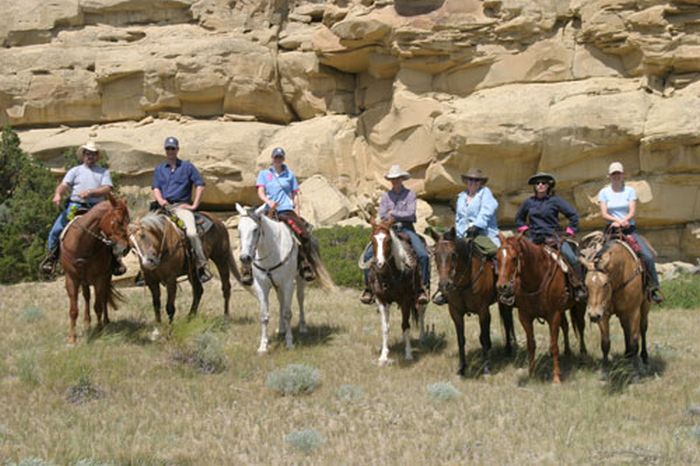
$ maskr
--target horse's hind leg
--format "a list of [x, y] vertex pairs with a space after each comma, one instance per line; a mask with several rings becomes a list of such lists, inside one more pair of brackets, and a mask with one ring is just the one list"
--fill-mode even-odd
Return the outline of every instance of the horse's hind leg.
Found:
[[90, 301], [91, 297], [90, 288], [88, 284], [83, 284], [81, 288], [85, 304], [84, 313], [84, 325], [86, 333], [89, 332], [91, 324], [91, 318]]
[[640, 311], [640, 322], [641, 344], [641, 359], [644, 364], [648, 364], [648, 355], [647, 348], [646, 335], [648, 327], [648, 316], [650, 304], [648, 300], [643, 300]]
[[491, 315], [488, 306], [479, 312], [480, 334], [480, 342], [482, 349], [483, 375], [487, 375], [490, 374], [490, 352], [492, 345], [490, 334], [490, 329]]
[[189, 279], [192, 286], [192, 290], [193, 296], [191, 307], [189, 312], [189, 316], [191, 317], [196, 315], [203, 293], [203, 288], [202, 284], [199, 280], [195, 278], [196, 279]]
[[299, 326], [298, 326], [300, 334], [306, 334], [308, 331], [305, 319], [304, 299], [305, 297], [305, 281], [301, 277], [297, 277], [296, 296], [299, 309]]
[[559, 312], [560, 318], [560, 326], [562, 331], [564, 342], [564, 353], [567, 357], [571, 355], [571, 350], [569, 336], [569, 324], [568, 320], [566, 316], [566, 311]]
[[405, 359], [409, 361], [413, 360], [411, 343], [410, 340], [410, 324], [411, 306], [415, 306], [415, 303], [412, 303], [408, 305], [404, 304], [401, 308], [402, 316], [402, 327], [403, 337], [405, 345]]
[[292, 316], [292, 312], [291, 308], [292, 304], [294, 289], [294, 282], [286, 283], [282, 286], [278, 287], [277, 292], [278, 298], [280, 305], [280, 321], [283, 321], [284, 332], [286, 348], [289, 349], [293, 349], [293, 337], [291, 321]]
[[553, 378], [552, 382], [555, 384], [561, 384], [561, 372], [559, 362], [559, 357], [558, 336], [560, 324], [565, 320], [561, 318], [565, 316], [564, 312], [555, 312], [549, 323], [550, 335], [550, 352], [552, 356], [553, 366]]
[[79, 311], [78, 306], [78, 286], [74, 279], [67, 274], [66, 273], [65, 282], [65, 287], [69, 300], [69, 313], [70, 323], [68, 335], [68, 344], [75, 345], [76, 341], [76, 323]]

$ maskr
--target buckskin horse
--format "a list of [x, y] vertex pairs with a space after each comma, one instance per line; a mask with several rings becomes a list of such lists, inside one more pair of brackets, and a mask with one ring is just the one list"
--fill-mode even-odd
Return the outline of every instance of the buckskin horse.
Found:
[[382, 346], [378, 363], [383, 366], [391, 361], [388, 357], [389, 311], [392, 303], [397, 303], [401, 310], [403, 338], [405, 345], [405, 360], [413, 360], [410, 338], [410, 316], [420, 325], [420, 339], [424, 340], [425, 336], [424, 317], [426, 305], [418, 305], [417, 301], [421, 288], [421, 278], [414, 254], [411, 253], [407, 241], [402, 240], [391, 227], [393, 221], [377, 222], [373, 218], [370, 223], [372, 227], [371, 240], [373, 251], [373, 257], [369, 264], [369, 285], [374, 294], [380, 315], [382, 330]]
[[568, 323], [565, 313], [565, 309], [570, 309], [575, 331], [579, 341], [581, 355], [586, 353], [584, 337], [585, 321], [585, 304], [575, 303], [571, 294], [567, 290], [565, 273], [556, 259], [547, 252], [544, 246], [538, 245], [527, 239], [520, 234], [507, 239], [503, 234], [499, 234], [502, 244], [497, 253], [499, 273], [497, 283], [497, 289], [500, 301], [517, 307], [519, 319], [526, 333], [529, 358], [529, 375], [533, 376], [535, 367], [535, 344], [533, 323], [534, 319], [543, 319], [548, 323], [550, 334], [550, 351], [553, 362], [553, 383], [559, 384], [561, 380], [559, 361], [558, 336], [560, 325], [564, 333], [565, 353], [570, 353], [568, 338]]
[[65, 277], [65, 286], [69, 299], [70, 326], [68, 336], [68, 343], [72, 345], [76, 343], [76, 322], [79, 312], [77, 291], [81, 290], [85, 301], [84, 320], [85, 325], [88, 330], [91, 324], [90, 309], [90, 286], [94, 287], [95, 294], [94, 309], [97, 319], [97, 331], [102, 330], [109, 322], [108, 307], [117, 308], [117, 301], [121, 298], [111, 282], [113, 254], [122, 255], [128, 252], [129, 248], [128, 236], [129, 214], [127, 206], [123, 200], [114, 198], [110, 193], [106, 200], [96, 205], [86, 213], [78, 217], [66, 227], [60, 246], [60, 259]]
[[[161, 295], [160, 284], [164, 284], [167, 292], [166, 310], [170, 323], [174, 320], [178, 277], [186, 275], [192, 287], [193, 295], [189, 316], [196, 315], [203, 293], [203, 287], [196, 274], [194, 259], [189, 251], [188, 241], [184, 232], [170, 219], [170, 215], [164, 212], [151, 212], [129, 226], [129, 238], [138, 258], [145, 282], [151, 293], [156, 322], [161, 323]], [[221, 281], [221, 288], [224, 300], [224, 315], [229, 316], [229, 302], [231, 293], [230, 272], [240, 282], [240, 275], [234, 260], [226, 227], [220, 220], [210, 214], [201, 212], [211, 222], [211, 226], [202, 236], [202, 245], [205, 256], [214, 262], [218, 270]]]
[[609, 323], [611, 315], [616, 315], [619, 319], [624, 332], [625, 344], [625, 357], [636, 358], [639, 351], [639, 340], [641, 335], [641, 358], [645, 365], [648, 361], [646, 341], [650, 303], [645, 296], [641, 262], [631, 248], [619, 240], [615, 239], [606, 243], [601, 253], [593, 260], [581, 260], [587, 266], [586, 284], [589, 294], [586, 312], [592, 322], [597, 322], [601, 336], [601, 348], [603, 355], [603, 372], [607, 371], [610, 346], [610, 332]]
[[[479, 319], [483, 366], [483, 374], [490, 373], [490, 351], [491, 347], [490, 328], [491, 314], [488, 306], [497, 301], [496, 288], [496, 277], [493, 262], [483, 256], [476, 248], [472, 240], [465, 241], [456, 239], [454, 228], [442, 235], [431, 229], [430, 233], [435, 242], [433, 251], [439, 279], [438, 288], [447, 299], [450, 315], [454, 324], [458, 342], [459, 362], [458, 375], [464, 375], [466, 367], [464, 323], [464, 315], [478, 314]], [[505, 333], [505, 348], [508, 355], [512, 354], [515, 341], [512, 307], [499, 302], [498, 306]]]

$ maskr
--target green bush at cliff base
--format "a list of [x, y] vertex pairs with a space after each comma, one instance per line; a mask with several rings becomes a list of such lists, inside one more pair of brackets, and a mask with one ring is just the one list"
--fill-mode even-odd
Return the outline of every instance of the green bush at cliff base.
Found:
[[362, 270], [358, 266], [358, 260], [369, 240], [371, 229], [357, 226], [337, 226], [330, 228], [318, 229], [314, 231], [314, 236], [318, 239], [322, 259], [327, 269], [331, 275], [336, 285], [360, 289], [364, 286]]
[[666, 299], [659, 307], [666, 309], [697, 309], [700, 305], [700, 275], [682, 274], [670, 280], [661, 282], [661, 287]]

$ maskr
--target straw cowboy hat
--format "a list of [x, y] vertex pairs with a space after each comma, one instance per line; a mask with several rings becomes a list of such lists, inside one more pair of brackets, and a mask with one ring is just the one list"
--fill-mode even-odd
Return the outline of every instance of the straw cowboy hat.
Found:
[[402, 170], [399, 165], [392, 165], [389, 170], [385, 177], [388, 180], [396, 179], [398, 178], [402, 179], [406, 179], [410, 178], [410, 174], [406, 171]]
[[88, 141], [88, 142], [81, 146], [80, 147], [80, 151], [81, 155], [83, 155], [85, 150], [97, 153], [101, 152], [100, 151], [94, 141]]
[[468, 172], [461, 175], [462, 181], [466, 183], [468, 179], [475, 179], [480, 180], [484, 184], [486, 184], [488, 180], [488, 176], [487, 178], [480, 169], [476, 168], [471, 168]]

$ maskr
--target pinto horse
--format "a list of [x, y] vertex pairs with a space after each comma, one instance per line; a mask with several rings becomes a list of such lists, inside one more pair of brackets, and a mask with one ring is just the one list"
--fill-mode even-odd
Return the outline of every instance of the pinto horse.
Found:
[[609, 321], [612, 314], [619, 318], [625, 336], [625, 357], [636, 358], [639, 350], [639, 340], [641, 334], [641, 360], [646, 364], [648, 360], [646, 341], [650, 303], [645, 297], [641, 263], [630, 247], [619, 240], [612, 240], [605, 245], [601, 253], [592, 261], [582, 259], [588, 270], [586, 277], [586, 284], [589, 294], [586, 312], [592, 322], [597, 322], [601, 333], [601, 348], [603, 355], [603, 371], [607, 370], [610, 345], [610, 334]]
[[113, 254], [122, 255], [129, 251], [129, 246], [127, 229], [129, 224], [129, 212], [125, 202], [109, 194], [108, 199], [96, 205], [85, 214], [78, 217], [66, 227], [60, 246], [60, 259], [65, 277], [65, 287], [69, 298], [70, 306], [69, 310], [70, 322], [68, 337], [68, 343], [72, 345], [76, 343], [76, 321], [79, 313], [78, 302], [78, 291], [81, 290], [85, 301], [84, 322], [88, 330], [91, 324], [90, 309], [90, 286], [94, 287], [95, 293], [94, 310], [98, 321], [96, 330], [100, 331], [109, 321], [108, 306], [117, 307], [116, 303], [121, 298], [111, 282]]
[[[203, 294], [203, 287], [196, 274], [194, 259], [189, 252], [188, 240], [184, 232], [164, 212], [151, 212], [129, 226], [129, 238], [138, 257], [145, 282], [151, 293], [156, 322], [161, 323], [161, 295], [160, 284], [164, 284], [167, 292], [166, 310], [170, 323], [174, 320], [178, 277], [186, 275], [192, 287], [193, 295], [189, 315], [195, 315]], [[221, 281], [221, 288], [224, 300], [224, 315], [229, 316], [229, 302], [231, 293], [230, 272], [240, 282], [241, 278], [233, 257], [226, 227], [220, 220], [208, 213], [201, 213], [212, 222], [211, 228], [202, 235], [202, 245], [205, 256], [215, 262]]]
[[[459, 356], [458, 375], [464, 375], [466, 367], [464, 323], [464, 316], [474, 314], [479, 315], [480, 331], [484, 375], [490, 373], [490, 351], [491, 347], [490, 328], [491, 316], [489, 306], [496, 301], [496, 275], [492, 261], [485, 258], [476, 249], [473, 241], [456, 240], [454, 228], [442, 235], [431, 229], [430, 233], [435, 242], [433, 251], [439, 278], [438, 288], [447, 299], [450, 315], [454, 324], [457, 337]], [[505, 333], [505, 346], [507, 354], [512, 354], [515, 338], [512, 307], [499, 302], [498, 306]]]
[[544, 246], [538, 245], [520, 235], [507, 238], [499, 233], [502, 244], [497, 253], [499, 273], [497, 284], [497, 289], [500, 301], [517, 307], [519, 319], [526, 333], [529, 358], [529, 375], [533, 376], [535, 365], [535, 344], [533, 323], [534, 319], [543, 319], [548, 322], [550, 333], [550, 351], [553, 361], [553, 383], [559, 384], [561, 380], [558, 339], [560, 325], [564, 334], [565, 352], [570, 353], [568, 338], [568, 323], [565, 313], [565, 309], [571, 309], [573, 325], [579, 341], [581, 355], [586, 353], [584, 337], [585, 321], [585, 304], [575, 303], [567, 288], [565, 273], [556, 260], [546, 251]]
[[403, 338], [405, 345], [405, 360], [413, 360], [410, 338], [410, 326], [409, 319], [412, 315], [415, 321], [420, 325], [420, 339], [424, 341], [425, 335], [424, 317], [426, 306], [417, 304], [417, 300], [421, 289], [421, 278], [414, 254], [411, 253], [407, 241], [402, 240], [391, 227], [392, 221], [381, 222], [377, 223], [372, 219], [371, 224], [372, 228], [371, 241], [373, 252], [373, 258], [369, 264], [369, 285], [375, 295], [382, 326], [382, 345], [379, 361], [380, 366], [391, 362], [388, 357], [389, 311], [392, 303], [397, 303], [401, 309]]

